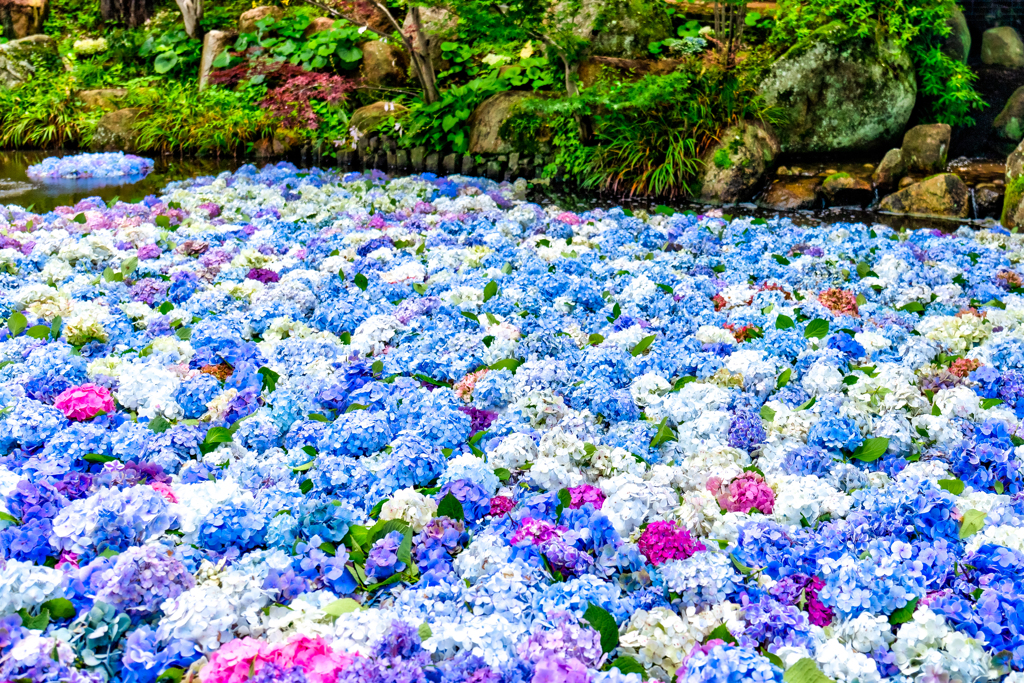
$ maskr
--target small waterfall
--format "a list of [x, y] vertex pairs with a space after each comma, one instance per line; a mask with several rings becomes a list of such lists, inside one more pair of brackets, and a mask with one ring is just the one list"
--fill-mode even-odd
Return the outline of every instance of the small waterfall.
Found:
[[976, 201], [975, 188], [969, 188], [970, 206], [970, 217], [975, 220], [979, 218]]

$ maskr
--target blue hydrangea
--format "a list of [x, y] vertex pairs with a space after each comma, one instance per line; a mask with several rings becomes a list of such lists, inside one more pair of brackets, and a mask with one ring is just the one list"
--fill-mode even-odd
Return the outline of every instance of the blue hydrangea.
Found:
[[357, 410], [338, 417], [336, 421], [330, 424], [318, 441], [317, 448], [322, 454], [364, 456], [382, 450], [393, 438], [390, 421], [385, 413], [366, 410]]
[[836, 451], [844, 451], [851, 452], [861, 445], [863, 438], [858, 427], [852, 419], [833, 415], [827, 415], [812, 425], [808, 433], [807, 442], [810, 446]]

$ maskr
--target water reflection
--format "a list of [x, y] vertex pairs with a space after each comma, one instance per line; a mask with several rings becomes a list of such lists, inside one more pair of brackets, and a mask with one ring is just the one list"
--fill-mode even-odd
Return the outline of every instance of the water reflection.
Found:
[[117, 197], [124, 201], [135, 202], [150, 194], [158, 194], [168, 182], [204, 175], [215, 175], [225, 171], [233, 171], [243, 164], [243, 160], [229, 158], [215, 159], [179, 159], [168, 157], [156, 157], [153, 171], [145, 176], [132, 176], [72, 179], [58, 178], [39, 180], [29, 178], [26, 173], [28, 167], [41, 161], [48, 156], [67, 156], [78, 152], [0, 151], [0, 203], [18, 205], [42, 213], [64, 205], [73, 205], [84, 198], [97, 196], [108, 202]]

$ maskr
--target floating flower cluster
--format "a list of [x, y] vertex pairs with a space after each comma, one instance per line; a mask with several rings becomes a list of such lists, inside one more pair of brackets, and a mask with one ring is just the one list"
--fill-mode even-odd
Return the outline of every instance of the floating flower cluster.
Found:
[[526, 202], [523, 186], [462, 177], [346, 175], [279, 164], [178, 183], [136, 205], [89, 200], [42, 215], [0, 206], [0, 666], [1, 681], [269, 683], [597, 683], [770, 681], [911, 682], [1024, 681], [1024, 299], [1021, 284], [1024, 238], [1001, 230], [898, 233], [881, 226], [838, 224], [821, 230], [773, 220], [599, 210], [579, 214]]
[[29, 178], [35, 179], [60, 178], [70, 179], [83, 178], [105, 178], [129, 176], [145, 176], [153, 170], [154, 162], [150, 159], [120, 152], [111, 153], [86, 153], [61, 157], [48, 157], [39, 163], [29, 166], [26, 172]]

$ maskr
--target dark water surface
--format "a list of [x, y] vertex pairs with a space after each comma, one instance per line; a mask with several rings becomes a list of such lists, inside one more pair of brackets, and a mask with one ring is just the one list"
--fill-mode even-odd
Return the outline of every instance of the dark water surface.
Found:
[[64, 205], [73, 205], [84, 198], [97, 196], [108, 202], [116, 197], [127, 202], [136, 202], [151, 194], [158, 194], [168, 182], [204, 175], [215, 175], [225, 171], [234, 171], [246, 161], [232, 158], [214, 159], [179, 159], [171, 157], [154, 157], [154, 171], [145, 176], [130, 176], [110, 178], [56, 179], [35, 180], [27, 177], [26, 169], [47, 157], [73, 155], [79, 152], [8, 151], [0, 153], [0, 204], [15, 204], [42, 213]]

